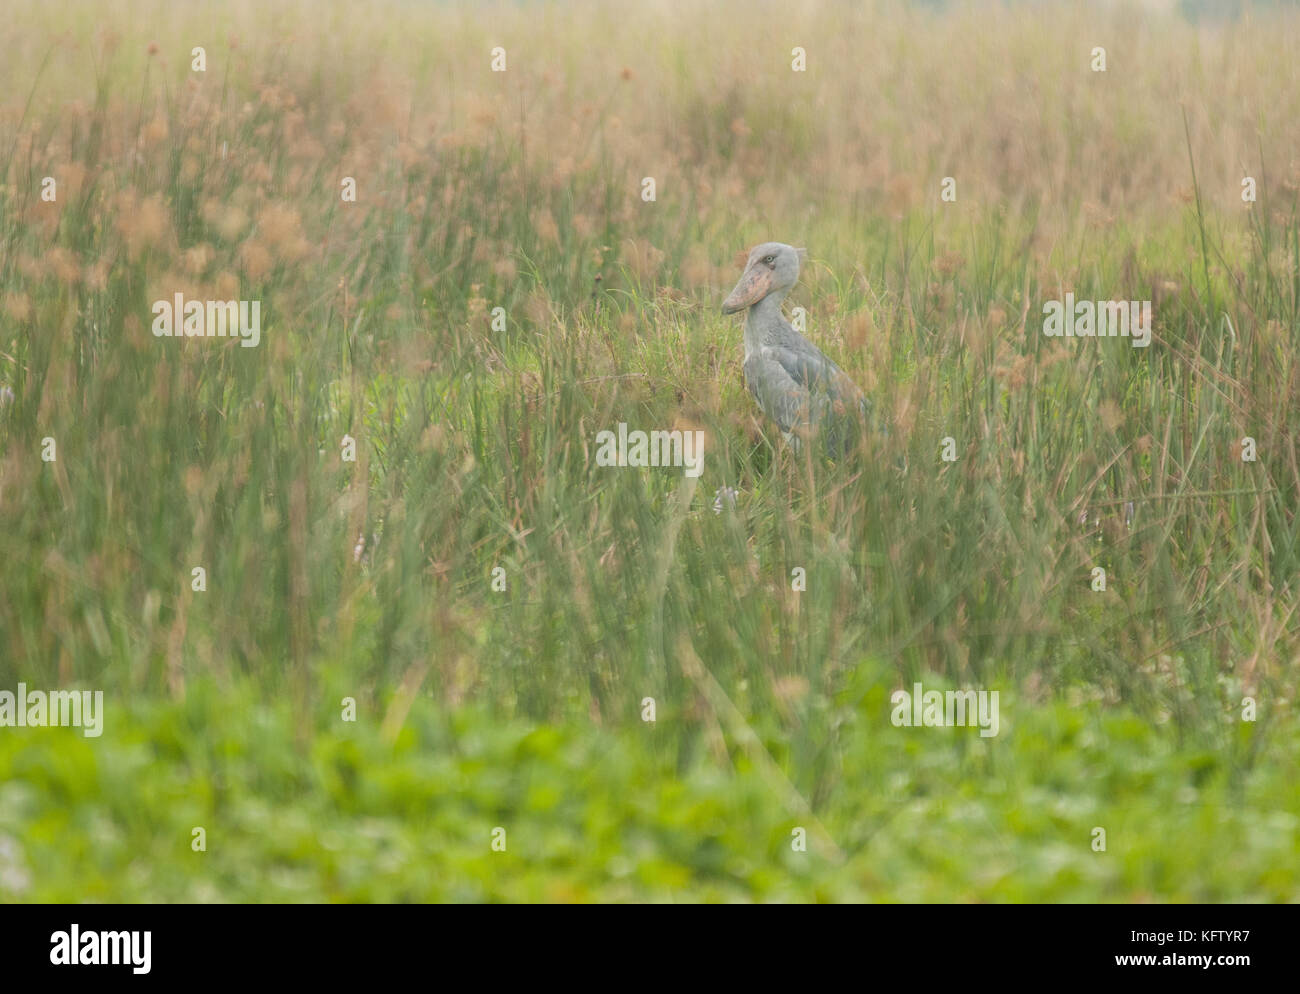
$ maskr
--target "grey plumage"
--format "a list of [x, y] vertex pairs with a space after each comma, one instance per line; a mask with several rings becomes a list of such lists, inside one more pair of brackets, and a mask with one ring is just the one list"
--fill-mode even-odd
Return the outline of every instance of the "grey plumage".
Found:
[[838, 455], [850, 450], [869, 410], [864, 395], [840, 367], [794, 329], [781, 313], [781, 302], [797, 281], [802, 250], [771, 241], [753, 249], [739, 283], [723, 304], [723, 312], [729, 314], [747, 308], [744, 333], [744, 372], [746, 384], [761, 410], [774, 421], [797, 452], [803, 438], [817, 433], [830, 453]]

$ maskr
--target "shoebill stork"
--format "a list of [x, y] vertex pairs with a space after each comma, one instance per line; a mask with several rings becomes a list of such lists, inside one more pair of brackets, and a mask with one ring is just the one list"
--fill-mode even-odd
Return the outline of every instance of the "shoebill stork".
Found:
[[725, 315], [747, 309], [744, 328], [744, 381], [763, 412], [779, 426], [786, 441], [798, 452], [803, 438], [819, 435], [830, 455], [843, 455], [850, 450], [869, 410], [864, 395], [841, 368], [792, 327], [782, 314], [781, 302], [798, 280], [801, 258], [806, 258], [806, 250], [770, 241], [751, 250], [742, 277], [721, 308]]

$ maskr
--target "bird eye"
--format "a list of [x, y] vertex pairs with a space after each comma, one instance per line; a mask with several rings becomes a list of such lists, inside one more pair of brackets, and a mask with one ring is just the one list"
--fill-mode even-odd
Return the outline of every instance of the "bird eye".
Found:
[[774, 262], [775, 257], [774, 255], [770, 255], [761, 260], [766, 264], [770, 264]]

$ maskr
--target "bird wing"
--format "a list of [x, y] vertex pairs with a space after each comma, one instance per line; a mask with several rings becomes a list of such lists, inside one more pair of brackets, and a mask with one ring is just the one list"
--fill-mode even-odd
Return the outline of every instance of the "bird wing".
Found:
[[[783, 345], [763, 347], [746, 361], [745, 368], [748, 380], [752, 362], [756, 373], [762, 370], [761, 377], [789, 389], [791, 384], [813, 397], [823, 395], [827, 404], [817, 406], [829, 407], [835, 415], [850, 413], [855, 405], [861, 406], [866, 400], [860, 390], [839, 366], [809, 343], [804, 342], [796, 348]], [[822, 414], [822, 410], [813, 410], [814, 415]], [[779, 367], [780, 373], [773, 369], [769, 364]]]
[[851, 443], [850, 426], [869, 413], [865, 396], [840, 367], [809, 343], [799, 343], [804, 347], [767, 346], [754, 353], [744, 362], [745, 382], [761, 408], [786, 434], [827, 422], [835, 422], [832, 437], [826, 440], [834, 450], [845, 448]]
[[786, 350], [765, 348], [750, 355], [744, 362], [745, 382], [761, 410], [779, 426], [784, 433], [811, 422], [811, 394], [804, 381], [804, 372], [795, 367], [794, 371], [774, 353]]

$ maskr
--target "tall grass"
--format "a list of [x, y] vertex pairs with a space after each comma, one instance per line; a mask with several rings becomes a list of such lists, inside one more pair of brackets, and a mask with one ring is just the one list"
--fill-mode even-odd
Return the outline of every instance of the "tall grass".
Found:
[[[939, 11], [892, 5], [769, 4], [740, 19], [729, 4], [634, 4], [613, 12], [544, 5], [463, 8], [406, 4], [118, 4], [109, 30], [100, 6], [57, 0], [19, 11], [0, 32], [0, 380], [15, 396], [0, 412], [0, 684], [91, 684], [117, 695], [183, 695], [194, 680], [253, 678], [307, 709], [335, 704], [317, 673], [342, 666], [357, 697], [401, 726], [400, 690], [517, 717], [634, 725], [644, 696], [657, 698], [666, 744], [683, 762], [730, 731], [703, 673], [741, 714], [767, 726], [765, 746], [816, 806], [843, 776], [843, 707], [913, 680], [1007, 688], [1024, 700], [1118, 703], [1247, 768], [1265, 740], [1235, 733], [1241, 697], [1261, 697], [1264, 733], [1292, 698], [1297, 654], [1300, 167], [1295, 15], [1281, 13], [1205, 28], [1168, 15], [1015, 6]], [[808, 246], [813, 259], [789, 303], [807, 308], [809, 334], [865, 388], [889, 430], [839, 465], [801, 461], [784, 448], [743, 389], [739, 325], [717, 311], [746, 246], [771, 238]], [[1041, 304], [1072, 290], [1079, 298], [1155, 300], [1152, 347], [1044, 338]], [[594, 436], [617, 425], [705, 430], [708, 461], [697, 488], [674, 471], [597, 468]], [[261, 346], [154, 338], [150, 303], [173, 295], [262, 300]], [[720, 487], [739, 488], [735, 510], [711, 511]], [[1088, 71], [1091, 46], [1107, 46], [1108, 72]], [[958, 203], [939, 203], [942, 177], [957, 178]], [[507, 48], [508, 72], [488, 71], [492, 46]], [[792, 46], [808, 49], [809, 72], [790, 72]], [[1242, 176], [1258, 180], [1259, 202], [1241, 203]], [[341, 177], [357, 178], [358, 203], [340, 201]], [[58, 179], [58, 201], [41, 202], [42, 176]], [[208, 71], [190, 72], [190, 49], [202, 43]], [[358, 462], [341, 461], [342, 436], [358, 440]], [[657, 202], [640, 200], [641, 177], [657, 178]], [[208, 570], [207, 592], [190, 591], [192, 567]], [[1257, 439], [1259, 461], [1242, 462], [1242, 437]], [[44, 437], [57, 440], [57, 463], [40, 462]], [[1094, 566], [1107, 569], [1107, 591], [1089, 589]], [[939, 460], [942, 438], [956, 440], [957, 462]]]

